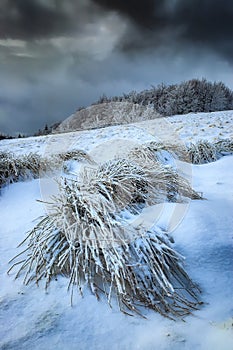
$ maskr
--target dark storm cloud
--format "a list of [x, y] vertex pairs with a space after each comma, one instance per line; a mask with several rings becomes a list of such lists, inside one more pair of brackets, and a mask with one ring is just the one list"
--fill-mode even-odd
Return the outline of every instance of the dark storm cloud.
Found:
[[233, 4], [232, 0], [147, 0], [81, 0], [77, 1], [73, 0], [1, 0], [0, 11], [0, 38], [35, 39], [53, 37], [65, 35], [79, 35], [87, 23], [94, 23], [110, 12], [116, 12], [119, 16], [119, 27], [124, 22], [128, 23], [127, 30], [116, 48], [126, 53], [130, 51], [140, 52], [144, 50], [168, 45], [174, 43], [178, 46], [186, 47], [190, 46], [203, 47], [224, 56], [230, 60], [233, 59], [232, 35], [233, 31]]
[[157, 28], [162, 27], [166, 24], [165, 20], [167, 19], [166, 6], [166, 1], [162, 0], [146, 0], [140, 1], [130, 0], [126, 1], [122, 0], [110, 0], [112, 1], [104, 0], [93, 0], [93, 2], [101, 6], [106, 9], [115, 11], [119, 13], [124, 16], [128, 17], [133, 23], [142, 28], [153, 29]]
[[71, 114], [80, 106], [87, 106], [104, 94], [111, 96], [134, 90], [138, 91], [163, 82], [169, 84], [193, 78], [205, 77], [210, 80], [221, 80], [232, 88], [233, 38], [233, 1], [227, 0], [111, 0], [0, 0], [0, 75], [2, 87], [0, 98], [0, 132], [13, 133], [17, 132], [30, 133], [42, 128], [46, 123], [50, 124], [63, 119]]
[[4, 1], [1, 6], [0, 19], [0, 34], [2, 38], [33, 38], [44, 37], [51, 35], [55, 32], [64, 31], [69, 28], [68, 16], [58, 8], [54, 9], [48, 6], [44, 5], [38, 1], [30, 0], [12, 0]]
[[38, 39], [74, 33], [78, 30], [81, 31], [82, 25], [87, 22], [92, 20], [92, 17], [98, 17], [98, 10], [95, 5], [92, 4], [92, 11], [89, 11], [89, 0], [65, 0], [67, 1], [59, 0], [1, 0], [0, 9], [0, 38], [24, 39], [26, 40], [33, 39]]
[[205, 0], [187, 1], [183, 0], [177, 2], [177, 6], [175, 22], [181, 29], [181, 38], [187, 40], [185, 41], [191, 44], [196, 44], [224, 55], [231, 60], [233, 59], [233, 40], [232, 36], [233, 30], [233, 2], [230, 0], [218, 1], [220, 0]]
[[93, 2], [110, 11], [115, 11], [128, 19], [135, 26], [135, 31], [131, 30], [130, 35], [125, 36], [120, 46], [124, 50], [137, 50], [167, 45], [175, 41], [177, 46], [195, 46], [204, 48], [225, 56], [229, 60], [233, 60], [233, 41], [232, 37], [233, 29], [233, 4], [232, 0], [224, 0], [222, 1], [216, 0], [150, 0], [137, 1], [131, 0], [127, 1], [121, 0], [93, 0]]

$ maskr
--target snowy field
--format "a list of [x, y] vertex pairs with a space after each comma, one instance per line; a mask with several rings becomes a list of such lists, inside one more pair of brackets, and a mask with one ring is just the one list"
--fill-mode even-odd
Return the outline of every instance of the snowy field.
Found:
[[[18, 253], [17, 244], [23, 240], [26, 232], [34, 227], [36, 218], [43, 214], [45, 209], [38, 199], [43, 199], [40, 180], [34, 180], [12, 184], [3, 190], [0, 197], [0, 254], [1, 258], [0, 271], [0, 349], [50, 349], [75, 349], [152, 350], [156, 349], [163, 350], [231, 350], [233, 346], [233, 219], [233, 156], [226, 156], [215, 162], [203, 165], [189, 165], [188, 173], [192, 175], [192, 185], [195, 190], [202, 193], [207, 200], [191, 201], [176, 229], [172, 232], [175, 242], [174, 248], [186, 257], [185, 267], [192, 279], [199, 284], [202, 291], [203, 306], [184, 320], [172, 321], [152, 311], [145, 310], [146, 319], [136, 316], [130, 317], [120, 313], [116, 303], [111, 310], [104, 298], [98, 302], [87, 288], [83, 297], [75, 294], [72, 308], [70, 304], [70, 296], [66, 289], [67, 281], [63, 276], [52, 282], [46, 293], [42, 282], [39, 286], [32, 284], [24, 287], [21, 278], [14, 280], [14, 274], [7, 275], [10, 259]], [[127, 145], [137, 145], [148, 141], [169, 140], [184, 142], [206, 139], [229, 138], [233, 136], [233, 111], [193, 114], [172, 117], [130, 125], [118, 126], [82, 132], [17, 140], [7, 140], [0, 143], [0, 151], [10, 150], [16, 154], [35, 152], [43, 154], [56, 152], [61, 149], [82, 149], [90, 153], [98, 160], [105, 159], [122, 152]], [[174, 209], [174, 204], [166, 202], [163, 206], [162, 214], [155, 223], [159, 227], [169, 231], [171, 224], [170, 212]], [[153, 224], [154, 216], [154, 208], [149, 212], [149, 220]], [[182, 209], [183, 204], [175, 203], [176, 210]]]
[[167, 140], [172, 143], [183, 142], [193, 142], [196, 140], [212, 140], [228, 138], [233, 138], [233, 111], [220, 111], [222, 112], [202, 113], [190, 113], [186, 115], [180, 115], [164, 118], [157, 118], [153, 120], [146, 121], [125, 125], [114, 126], [86, 131], [82, 131], [36, 137], [29, 137], [24, 139], [2, 140], [0, 146], [2, 151], [10, 151], [19, 154], [23, 154], [33, 152], [40, 154], [56, 152], [69, 149], [81, 149], [85, 151], [90, 152], [100, 145], [106, 144], [110, 141], [123, 140], [127, 142], [133, 142], [141, 144], [148, 141], [162, 141]]

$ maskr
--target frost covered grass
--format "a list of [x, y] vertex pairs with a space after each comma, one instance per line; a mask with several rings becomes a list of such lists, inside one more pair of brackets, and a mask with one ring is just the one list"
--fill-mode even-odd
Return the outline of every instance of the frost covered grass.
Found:
[[157, 161], [163, 162], [163, 152], [166, 151], [173, 157], [186, 162], [190, 162], [194, 164], [203, 164], [213, 162], [225, 155], [233, 153], [233, 140], [229, 138], [227, 139], [219, 140], [215, 141], [201, 140], [197, 140], [194, 142], [188, 143], [186, 147], [185, 144], [177, 142], [177, 144], [166, 142], [161, 143], [157, 142], [150, 142], [147, 146], [142, 146], [141, 151], [145, 151], [144, 160], [155, 159], [156, 157]]
[[17, 157], [13, 154], [9, 152], [0, 152], [0, 187], [7, 184], [32, 178], [38, 178], [41, 171], [45, 171], [46, 167], [45, 162], [42, 161], [40, 156], [36, 154], [30, 153], [28, 155], [24, 155]]
[[79, 161], [85, 160], [89, 162], [93, 162], [90, 157], [87, 153], [81, 150], [75, 150], [56, 154], [47, 157], [43, 157], [37, 153], [33, 153], [25, 154], [18, 156], [10, 152], [0, 152], [0, 188], [6, 185], [16, 182], [34, 178], [38, 178], [47, 172], [57, 169], [61, 168], [64, 162], [71, 159]]
[[54, 155], [55, 159], [57, 159], [58, 164], [62, 161], [72, 160], [81, 161], [85, 160], [90, 162], [91, 164], [93, 161], [89, 155], [85, 152], [82, 150], [77, 149], [77, 150], [68, 151], [60, 153], [59, 153], [56, 155]]
[[233, 153], [233, 140], [229, 138], [228, 139], [218, 140], [216, 141], [200, 140], [190, 143], [188, 143], [186, 147], [184, 144], [178, 142], [177, 144], [166, 142], [150, 142], [149, 144], [143, 145], [132, 150], [129, 154], [129, 158], [133, 158], [137, 159], [141, 158], [141, 163], [145, 162], [147, 163], [156, 161], [166, 163], [164, 160], [168, 157], [172, 157], [186, 162], [190, 162], [194, 164], [204, 164], [216, 161], [224, 155], [228, 155]]
[[88, 285], [97, 298], [103, 293], [111, 306], [112, 295], [117, 297], [120, 310], [125, 313], [134, 312], [141, 314], [140, 310], [142, 306], [150, 308], [168, 317], [184, 316], [198, 307], [198, 290], [184, 270], [182, 264], [183, 258], [172, 248], [167, 235], [157, 229], [148, 231], [135, 228], [125, 221], [120, 216], [122, 210], [135, 208], [140, 203], [146, 205], [163, 202], [165, 197], [169, 200], [177, 200], [177, 196], [200, 198], [181, 177], [172, 170], [155, 162], [153, 169], [147, 169], [145, 163], [143, 167], [135, 162], [124, 159], [115, 159], [102, 164], [97, 167], [84, 168], [77, 179], [64, 179], [60, 185], [60, 194], [54, 197], [47, 215], [43, 217], [22, 243], [28, 242], [25, 250], [13, 259], [14, 263], [11, 268], [20, 265], [16, 278], [24, 271], [24, 283], [38, 282], [43, 279], [47, 288], [52, 278], [59, 274], [66, 275], [69, 279], [68, 288], [73, 289], [75, 285], [82, 294], [84, 285]]
[[131, 151], [128, 156], [133, 159], [135, 158], [139, 160], [141, 157], [141, 163], [148, 162], [146, 163], [157, 161], [162, 163], [166, 163], [165, 159], [172, 157], [186, 162], [190, 162], [194, 164], [203, 164], [213, 162], [225, 155], [233, 154], [233, 141], [230, 137], [226, 139], [222, 139], [210, 141], [206, 140], [196, 140], [195, 142], [189, 143], [185, 146], [185, 144], [178, 142], [177, 144], [166, 142], [149, 142], [149, 143], [136, 148]]
[[167, 140], [166, 142], [151, 142], [149, 143], [149, 147], [157, 156], [159, 161], [160, 157], [160, 153], [165, 151], [175, 158], [178, 159], [185, 161], [189, 161], [189, 156], [185, 144], [181, 142], [177, 142], [176, 144], [172, 143]]
[[224, 140], [220, 140], [215, 143], [216, 150], [223, 155], [228, 154], [233, 154], [233, 140], [231, 139], [222, 139]]
[[188, 150], [191, 162], [194, 164], [202, 164], [211, 162], [215, 161], [220, 158], [220, 154], [218, 153], [216, 148], [214, 144], [209, 142], [210, 141], [202, 140], [204, 141], [199, 141], [196, 143], [191, 143]]
[[200, 140], [195, 143], [191, 143], [188, 147], [188, 152], [190, 159], [190, 161], [194, 164], [203, 164], [215, 161], [219, 159], [222, 155], [229, 154], [233, 153], [233, 140], [229, 139], [225, 139], [223, 140], [219, 140], [214, 142], [210, 142], [206, 140]]
[[57, 153], [51, 155], [44, 158], [47, 165], [47, 172], [53, 173], [55, 171], [59, 169], [63, 172], [69, 172], [70, 166], [70, 161], [74, 161], [78, 163], [81, 162], [85, 162], [94, 165], [95, 163], [94, 161], [85, 151], [77, 149], [75, 150]]
[[178, 174], [177, 171], [170, 166], [164, 166], [161, 162], [162, 155], [158, 156], [146, 148], [139, 148], [134, 150], [133, 150], [130, 156], [148, 175], [150, 179], [150, 183], [153, 189], [153, 202], [157, 204], [164, 201], [181, 202], [185, 200], [185, 198], [198, 199], [203, 198], [197, 192], [192, 189], [188, 181], [183, 177]]

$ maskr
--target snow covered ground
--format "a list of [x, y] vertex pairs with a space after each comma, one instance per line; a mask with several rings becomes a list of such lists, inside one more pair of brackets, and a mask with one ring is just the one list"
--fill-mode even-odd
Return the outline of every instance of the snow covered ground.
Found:
[[[15, 281], [13, 273], [7, 274], [9, 260], [18, 253], [17, 244], [25, 237], [25, 233], [35, 225], [35, 219], [44, 213], [44, 206], [36, 200], [42, 198], [41, 185], [39, 180], [16, 183], [4, 189], [0, 197], [0, 254], [1, 258], [0, 277], [0, 349], [73, 349], [101, 349], [126, 350], [131, 349], [192, 350], [231, 350], [233, 346], [233, 233], [233, 156], [226, 156], [215, 162], [205, 165], [191, 166], [192, 184], [195, 190], [204, 193], [205, 201], [192, 201], [179, 225], [172, 233], [174, 237], [176, 250], [186, 256], [186, 269], [192, 279], [200, 285], [204, 306], [192, 315], [176, 322], [166, 319], [152, 311], [145, 310], [146, 320], [137, 316], [130, 317], [120, 313], [116, 303], [111, 310], [105, 299], [99, 301], [86, 289], [83, 297], [75, 294], [73, 306], [70, 306], [70, 295], [66, 292], [67, 280], [61, 276], [52, 282], [46, 294], [43, 284], [24, 286], [21, 278]], [[54, 152], [59, 148], [80, 148], [94, 154], [98, 159], [107, 157], [110, 149], [115, 145], [115, 151], [122, 151], [126, 144], [120, 140], [133, 144], [142, 143], [146, 141], [177, 137], [183, 142], [198, 139], [213, 139], [217, 137], [227, 138], [233, 135], [233, 111], [207, 114], [194, 114], [170, 117], [158, 124], [158, 120], [140, 123], [141, 125], [118, 126], [84, 132], [0, 142], [0, 150], [10, 150], [17, 154], [39, 151], [39, 153]], [[170, 213], [173, 209], [174, 203], [165, 203], [162, 214], [156, 223], [159, 227], [170, 230], [171, 224]], [[152, 223], [154, 216], [154, 207], [148, 215]], [[183, 204], [175, 204], [176, 209], [182, 208]]]
[[23, 139], [5, 140], [1, 141], [0, 146], [2, 151], [11, 151], [17, 154], [23, 154], [33, 152], [40, 154], [58, 152], [59, 150], [76, 149], [81, 149], [88, 152], [92, 151], [96, 152], [96, 147], [105, 145], [109, 152], [108, 142], [111, 141], [111, 147], [113, 146], [112, 142], [118, 140], [125, 140], [127, 143], [132, 142], [141, 144], [148, 141], [159, 141], [168, 140], [172, 143], [182, 142], [184, 143], [201, 139], [210, 140], [228, 138], [233, 138], [233, 110], [208, 113], [190, 113], [186, 115], [179, 115], [166, 118], [157, 118], [153, 120], [145, 121], [132, 124], [114, 126], [86, 131], [71, 132], [64, 134], [58, 134], [27, 138]]

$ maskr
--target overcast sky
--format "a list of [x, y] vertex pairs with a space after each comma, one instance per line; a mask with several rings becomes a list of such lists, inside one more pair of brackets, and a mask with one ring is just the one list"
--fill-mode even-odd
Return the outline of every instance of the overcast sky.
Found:
[[51, 124], [66, 118], [81, 106], [86, 106], [98, 99], [102, 95], [115, 95], [134, 90], [141, 90], [162, 83], [176, 83], [192, 78], [206, 78], [211, 81], [220, 80], [233, 89], [233, 0], [51, 0], [0, 0], [0, 77], [1, 81], [0, 98], [0, 132], [14, 134], [19, 132], [32, 133], [44, 127], [45, 123]]

